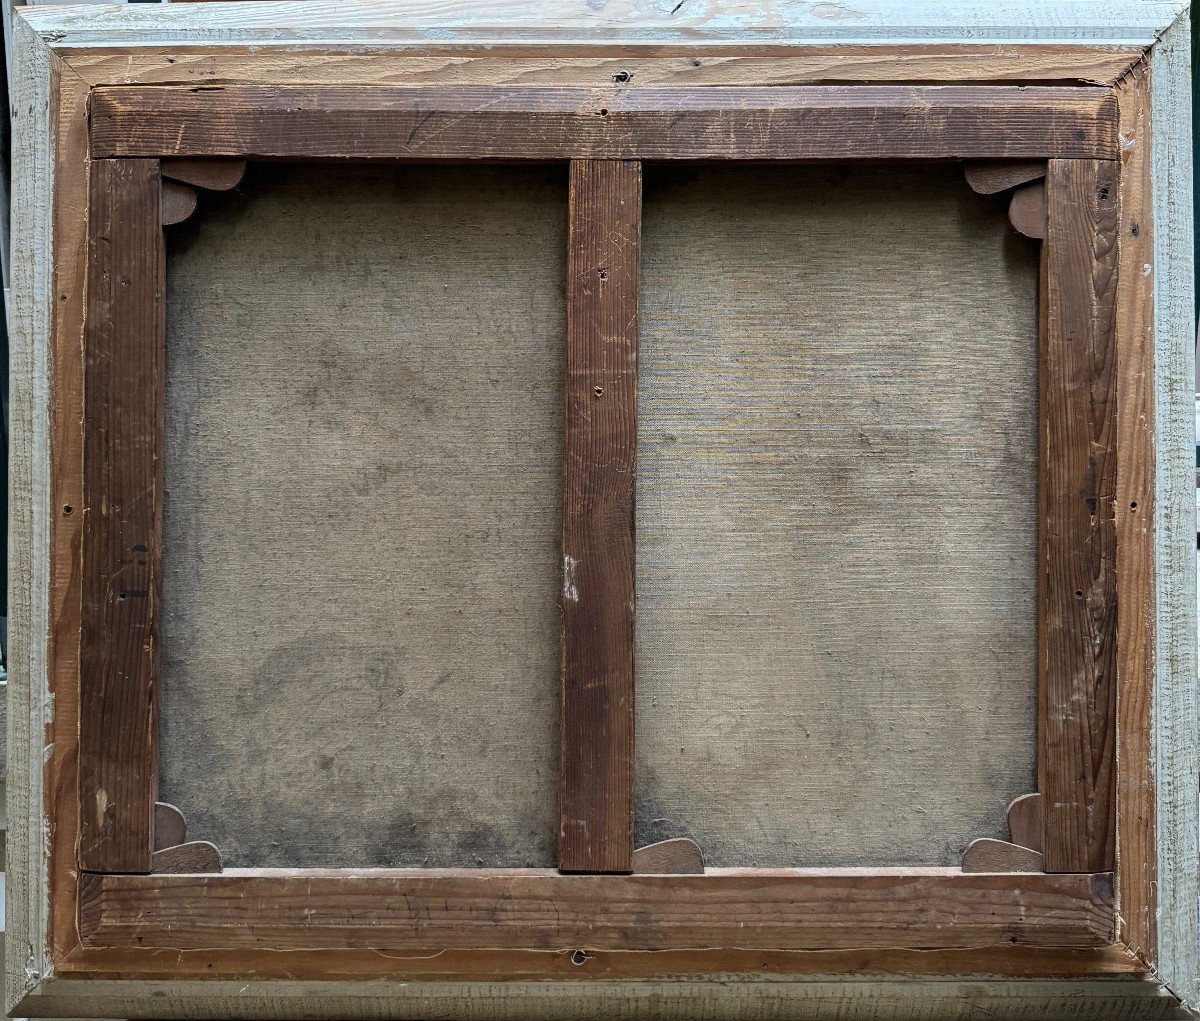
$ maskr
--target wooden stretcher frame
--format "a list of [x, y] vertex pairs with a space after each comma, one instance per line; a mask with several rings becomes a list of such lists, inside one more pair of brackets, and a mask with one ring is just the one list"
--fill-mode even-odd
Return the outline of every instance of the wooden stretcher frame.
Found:
[[[794, 44], [613, 40], [609, 43], [308, 44], [263, 55], [249, 45], [211, 44], [178, 7], [148, 16], [153, 27], [181, 26], [168, 47], [127, 40], [129, 16], [40, 11], [18, 25], [29, 106], [24, 173], [52, 154], [52, 204], [26, 227], [25, 244], [47, 241], [24, 284], [29, 419], [13, 418], [33, 451], [14, 476], [14, 528], [27, 558], [14, 580], [14, 689], [24, 683], [28, 720], [14, 718], [14, 811], [50, 839], [13, 854], [26, 876], [10, 941], [9, 1002], [50, 1006], [103, 981], [340, 980], [465, 981], [833, 974], [1165, 977], [1195, 960], [1163, 926], [1163, 740], [1163, 717], [1163, 531], [1173, 529], [1154, 457], [1159, 387], [1177, 383], [1158, 358], [1161, 231], [1179, 229], [1154, 207], [1151, 136], [1154, 66], [1141, 45], [1103, 48], [1035, 45], [987, 54], [972, 46], [863, 47], [833, 53]], [[956, 869], [709, 870], [703, 875], [622, 875], [631, 868], [632, 530], [639, 159], [781, 159], [1047, 160], [1047, 227], [1043, 279], [1039, 785], [1045, 802], [1044, 871], [967, 873]], [[161, 511], [162, 309], [161, 159], [243, 157], [306, 159], [571, 160], [564, 518], [564, 739], [561, 862], [565, 870], [242, 870], [173, 876], [153, 873], [155, 552]], [[1170, 862], [1169, 897], [1194, 901], [1195, 864]], [[1080, 512], [1080, 489], [1112, 517]], [[318, 29], [361, 12], [342, 4]], [[1063, 641], [1090, 630], [1104, 639], [1093, 646]], [[1194, 715], [1194, 703], [1172, 694], [1172, 712]], [[1193, 797], [1169, 793], [1194, 818]]]

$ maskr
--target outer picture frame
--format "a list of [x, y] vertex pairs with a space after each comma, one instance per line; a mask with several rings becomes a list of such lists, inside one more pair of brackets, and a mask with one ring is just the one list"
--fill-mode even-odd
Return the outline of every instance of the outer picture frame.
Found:
[[[14, 1013], [143, 1013], [153, 988], [179, 997], [177, 1011], [248, 1009], [232, 990], [253, 987], [260, 1016], [364, 1007], [362, 979], [381, 981], [372, 1010], [505, 985], [489, 1012], [526, 1011], [558, 983], [583, 1005], [642, 996], [649, 980], [683, 1001], [713, 978], [739, 976], [758, 990], [739, 1010], [778, 997], [844, 999], [812, 978], [868, 973], [899, 1001], [923, 988], [912, 979], [1040, 981], [1036, 996], [1083, 988], [1112, 1008], [1154, 1014], [1190, 1002], [1196, 971], [1194, 627], [1182, 608], [1195, 593], [1190, 528], [1190, 317], [1186, 213], [1175, 206], [1179, 129], [1169, 118], [1181, 73], [1172, 61], [1185, 27], [1170, 4], [1145, 4], [1138, 26], [1093, 25], [1104, 47], [1006, 39], [1003, 24], [968, 24], [987, 41], [952, 47], [935, 41], [965, 13], [867, 13], [878, 39], [845, 29], [811, 40], [802, 17], [783, 41], [700, 16], [684, 42], [675, 26], [624, 8], [570, 42], [539, 40], [566, 27], [522, 6], [505, 25], [471, 25], [468, 7], [449, 17], [453, 41], [429, 43], [419, 13], [390, 14], [369, 6], [229, 5], [133, 12], [36, 11], [20, 22], [18, 222], [20, 319], [14, 340], [13, 615], [10, 816], [31, 838], [14, 848], [8, 996]], [[575, 567], [574, 598], [564, 603], [563, 753], [559, 870], [222, 870], [215, 850], [187, 841], [155, 794], [156, 641], [161, 505], [164, 254], [162, 231], [192, 183], [211, 184], [231, 161], [251, 159], [558, 160], [571, 162], [563, 547]], [[1015, 173], [1014, 225], [1044, 239], [1040, 360], [1039, 617], [1039, 792], [1010, 813], [1014, 842], [982, 841], [961, 869], [779, 870], [639, 867], [632, 841], [632, 499], [640, 160], [966, 160], [981, 191]]]

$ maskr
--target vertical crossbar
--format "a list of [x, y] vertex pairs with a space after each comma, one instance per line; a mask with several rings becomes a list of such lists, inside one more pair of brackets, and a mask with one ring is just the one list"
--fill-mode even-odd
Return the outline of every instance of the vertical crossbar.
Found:
[[157, 784], [157, 686], [161, 589], [162, 459], [164, 415], [164, 310], [165, 256], [160, 214], [160, 162], [150, 159], [95, 160], [91, 164], [88, 280], [85, 343], [83, 571], [80, 664], [80, 869], [114, 873], [149, 873], [153, 841], [153, 810]]
[[1106, 872], [1114, 869], [1117, 603], [1115, 501], [1116, 489], [1116, 387], [1115, 298], [1117, 273], [1118, 165], [1115, 161], [1049, 160], [1047, 186], [1047, 230], [1043, 261], [1040, 373], [1039, 586], [1039, 788], [1043, 796], [1045, 869], [1049, 872]]
[[570, 164], [570, 189], [564, 451], [562, 700], [559, 865], [563, 871], [630, 872], [633, 834], [634, 650], [634, 498], [636, 445], [637, 319], [641, 213], [641, 165], [637, 161], [577, 160]]

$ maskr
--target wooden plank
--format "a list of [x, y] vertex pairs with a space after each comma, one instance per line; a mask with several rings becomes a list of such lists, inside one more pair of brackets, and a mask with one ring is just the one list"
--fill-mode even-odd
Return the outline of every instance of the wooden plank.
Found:
[[283, 954], [271, 949], [203, 950], [168, 952], [152, 948], [81, 948], [60, 964], [57, 973], [74, 981], [119, 976], [125, 979], [158, 981], [280, 979], [439, 981], [489, 981], [611, 979], [680, 979], [738, 975], [770, 976], [776, 982], [788, 976], [866, 975], [879, 977], [916, 976], [1014, 975], [1062, 979], [1090, 977], [1146, 975], [1146, 968], [1118, 944], [1098, 948], [1032, 947], [1004, 944], [965, 949], [911, 950], [892, 948], [831, 951], [716, 949], [661, 951], [588, 949], [584, 967], [572, 962], [573, 947], [550, 950], [459, 950], [434, 947], [413, 948], [384, 955], [373, 949], [293, 950]]
[[509, 88], [284, 87], [219, 85], [202, 87], [100, 87], [93, 92], [91, 134], [94, 155], [117, 156], [403, 159], [407, 160], [504, 159], [687, 159], [796, 160], [929, 158], [1116, 157], [1116, 103], [1107, 89], [1080, 88], [811, 86], [767, 88], [639, 89]]
[[444, 41], [333, 52], [229, 45], [166, 44], [138, 50], [106, 46], [69, 49], [62, 58], [90, 84], [207, 84], [216, 78], [227, 84], [366, 85], [557, 85], [606, 86], [628, 75], [628, 87], [677, 86], [747, 86], [858, 83], [892, 83], [1113, 85], [1143, 56], [1139, 49], [1053, 45], [875, 45], [802, 48], [787, 44], [729, 42], [707, 46], [700, 55], [693, 44], [536, 44], [502, 39], [486, 45]]
[[1150, 84], [1146, 67], [1140, 66], [1117, 88], [1122, 136], [1126, 139], [1121, 174], [1121, 215], [1116, 319], [1118, 364], [1116, 519], [1117, 537], [1117, 672], [1120, 680], [1117, 696], [1117, 858], [1120, 863], [1119, 885], [1121, 940], [1150, 965], [1158, 966], [1155, 892], [1158, 880], [1153, 759], [1153, 715], [1155, 659], [1155, 553], [1154, 549], [1155, 471], [1154, 275], [1143, 270], [1154, 261], [1154, 221], [1150, 190]]
[[[52, 612], [46, 676], [54, 711], [42, 738], [55, 754], [45, 753], [44, 779], [47, 816], [53, 820], [47, 864], [51, 895], [50, 937], [53, 956], [60, 957], [79, 947], [76, 913], [77, 848], [79, 829], [79, 721], [83, 505], [83, 345], [88, 237], [87, 217], [57, 216], [53, 224], [53, 283], [46, 296], [52, 316], [46, 347], [52, 368], [50, 380], [51, 506], [50, 601]], [[90, 185], [87, 146], [87, 85], [60, 62], [53, 64], [55, 100], [51, 114], [54, 156], [53, 207], [66, 210], [86, 208]]]
[[1196, 939], [1197, 905], [1200, 900], [1200, 793], [1196, 779], [1200, 772], [1200, 687], [1197, 683], [1197, 559], [1193, 544], [1196, 525], [1194, 383], [1194, 330], [1196, 322], [1193, 203], [1187, 200], [1193, 189], [1192, 105], [1194, 54], [1191, 48], [1189, 11], [1184, 10], [1160, 36], [1150, 56], [1151, 127], [1150, 131], [1153, 226], [1153, 257], [1149, 262], [1153, 291], [1153, 388], [1155, 463], [1152, 470], [1155, 493], [1153, 525], [1154, 635], [1156, 681], [1153, 694], [1153, 738], [1157, 872], [1154, 890], [1157, 915], [1157, 974], [1191, 1010], [1200, 1009], [1200, 940]]
[[[313, 1017], [315, 999], [328, 1017], [399, 1016], [416, 1019], [443, 1016], [452, 1006], [480, 1003], [480, 1017], [515, 1017], [537, 1021], [580, 1018], [637, 1017], [651, 1002], [660, 1017], [702, 1018], [720, 1004], [719, 1017], [737, 1021], [760, 1021], [777, 1018], [818, 1018], [822, 1021], [892, 1021], [924, 1016], [946, 1021], [976, 1021], [980, 1018], [1033, 1019], [1081, 1017], [1091, 1021], [1148, 1021], [1181, 1017], [1161, 988], [1152, 983], [1106, 982], [1004, 981], [994, 977], [970, 980], [882, 981], [871, 976], [755, 982], [727, 982], [719, 975], [705, 981], [667, 982], [651, 979], [632, 982], [587, 982], [592, 957], [574, 975], [549, 982], [443, 983], [379, 983], [356, 980], [327, 987], [307, 982], [273, 983], [260, 991], [239, 984], [202, 981], [170, 985], [170, 1002], [195, 1003], [204, 1018], [245, 1014], [247, 998], [263, 1004], [262, 1015], [276, 1018]], [[102, 1013], [110, 1017], [135, 1017], [149, 996], [134, 982], [102, 982], [81, 992], [78, 981], [47, 979], [39, 1004], [50, 1004], [60, 1018]]]
[[997, 0], [982, 6], [977, 0], [943, 0], [935, 4], [905, 0], [856, 0], [852, 9], [797, 5], [778, 8], [743, 2], [670, 6], [623, 0], [585, 11], [535, 0], [452, 3], [424, 0], [391, 7], [367, 0], [324, 0], [295, 8], [201, 9], [166, 12], [134, 6], [115, 21], [82, 5], [31, 21], [41, 30], [55, 29], [74, 48], [94, 42], [128, 46], [154, 46], [173, 35], [201, 41], [276, 44], [335, 40], [344, 43], [490, 43], [503, 41], [626, 44], [630, 43], [691, 44], [702, 51], [711, 45], [729, 43], [860, 44], [905, 38], [933, 44], [970, 40], [973, 44], [1060, 43], [1150, 46], [1183, 0], [1146, 0], [1136, 4], [1041, 0], [1032, 9], [1029, 0]]
[[964, 874], [956, 870], [711, 870], [705, 875], [665, 876], [561, 875], [548, 870], [238, 870], [210, 876], [85, 876], [81, 879], [80, 924], [86, 945], [184, 950], [220, 948], [323, 949], [487, 948], [645, 950], [733, 947], [748, 949], [836, 949], [904, 946], [910, 948], [967, 947], [1008, 942], [1025, 946], [1098, 947], [1111, 943], [1115, 929], [1110, 875]]
[[162, 498], [165, 250], [160, 222], [160, 180], [157, 160], [97, 160], [92, 162], [90, 194], [90, 246], [85, 343], [84, 556], [80, 678], [80, 868], [104, 872], [149, 872], [153, 844], [153, 808], [156, 797], [157, 676]]
[[570, 168], [567, 327], [564, 446], [562, 704], [560, 790], [559, 867], [566, 871], [629, 872], [633, 847], [634, 629], [634, 489], [636, 448], [637, 324], [642, 172], [640, 163], [621, 161], [573, 161]]
[[[8, 573], [9, 627], [7, 705], [6, 939], [25, 950], [6, 954], [6, 1003], [12, 1004], [37, 987], [49, 967], [63, 906], [74, 916], [74, 891], [51, 886], [49, 850], [61, 847], [60, 830], [70, 831], [73, 867], [77, 731], [64, 729], [65, 755], [54, 742], [58, 703], [51, 687], [58, 675], [60, 636], [70, 642], [71, 630], [60, 631], [61, 616], [69, 615], [71, 570], [58, 568], [67, 559], [56, 546], [80, 519], [72, 514], [59, 529], [59, 516], [49, 513], [65, 489], [54, 473], [61, 450], [53, 431], [59, 423], [47, 408], [72, 401], [76, 426], [82, 417], [80, 386], [59, 393], [61, 368], [52, 334], [60, 305], [79, 306], [84, 287], [82, 272], [69, 276], [71, 284], [59, 302], [56, 275], [64, 264], [79, 270], [57, 241], [58, 222], [70, 218], [79, 234], [83, 218], [58, 216], [64, 183], [53, 171], [60, 141], [54, 116], [79, 96], [57, 78], [51, 56], [20, 16], [12, 17], [15, 65], [9, 65], [12, 83], [12, 241], [9, 378], [11, 383], [9, 468]], [[77, 211], [86, 206], [86, 178], [82, 192], [69, 207]], [[53, 821], [64, 808], [61, 829]], [[67, 502], [78, 508], [77, 492]], [[76, 368], [80, 344], [75, 334]]]
[[1114, 329], [1118, 212], [1117, 163], [1052, 160], [1047, 179], [1048, 224], [1043, 279], [1044, 316], [1040, 370], [1039, 765], [1039, 790], [1043, 795], [1045, 868], [1050, 872], [1087, 872], [1111, 869], [1114, 858], [1114, 768], [1116, 732], [1116, 633], [1117, 619], [1114, 508], [1116, 477], [1116, 350]]

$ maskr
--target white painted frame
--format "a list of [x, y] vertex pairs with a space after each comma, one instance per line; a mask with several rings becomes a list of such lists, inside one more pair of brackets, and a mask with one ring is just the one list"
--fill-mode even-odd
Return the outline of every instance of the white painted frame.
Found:
[[[71, 1016], [282, 1017], [297, 1013], [334, 1017], [443, 1016], [450, 1002], [461, 1017], [546, 1017], [620, 1010], [622, 1016], [761, 1017], [816, 1011], [825, 1016], [879, 1017], [910, 1010], [937, 1017], [974, 1017], [978, 1005], [1024, 1017], [1087, 1016], [1164, 1016], [1164, 997], [1200, 1009], [1197, 782], [1200, 742], [1197, 692], [1194, 449], [1194, 316], [1192, 246], [1189, 30], [1185, 3], [1174, 0], [949, 0], [758, 4], [742, 0], [686, 0], [684, 5], [648, 0], [424, 0], [397, 5], [321, 0], [310, 3], [267, 2], [23, 8], [15, 14], [13, 226], [12, 439], [10, 502], [9, 861], [6, 1000], [10, 1014]], [[52, 62], [88, 48], [220, 45], [389, 52], [438, 43], [508, 44], [767, 43], [802, 48], [874, 44], [1043, 45], [1082, 44], [1143, 48], [1149, 53], [1153, 85], [1154, 258], [1156, 415], [1157, 663], [1154, 740], [1158, 807], [1160, 983], [943, 980], [743, 980], [718, 986], [694, 982], [435, 984], [371, 983], [163, 983], [62, 979], [53, 974], [45, 941], [48, 888], [42, 774], [46, 725], [53, 713], [46, 676], [50, 495], [48, 391], [54, 212], [50, 188], [55, 156], [50, 126]]]

